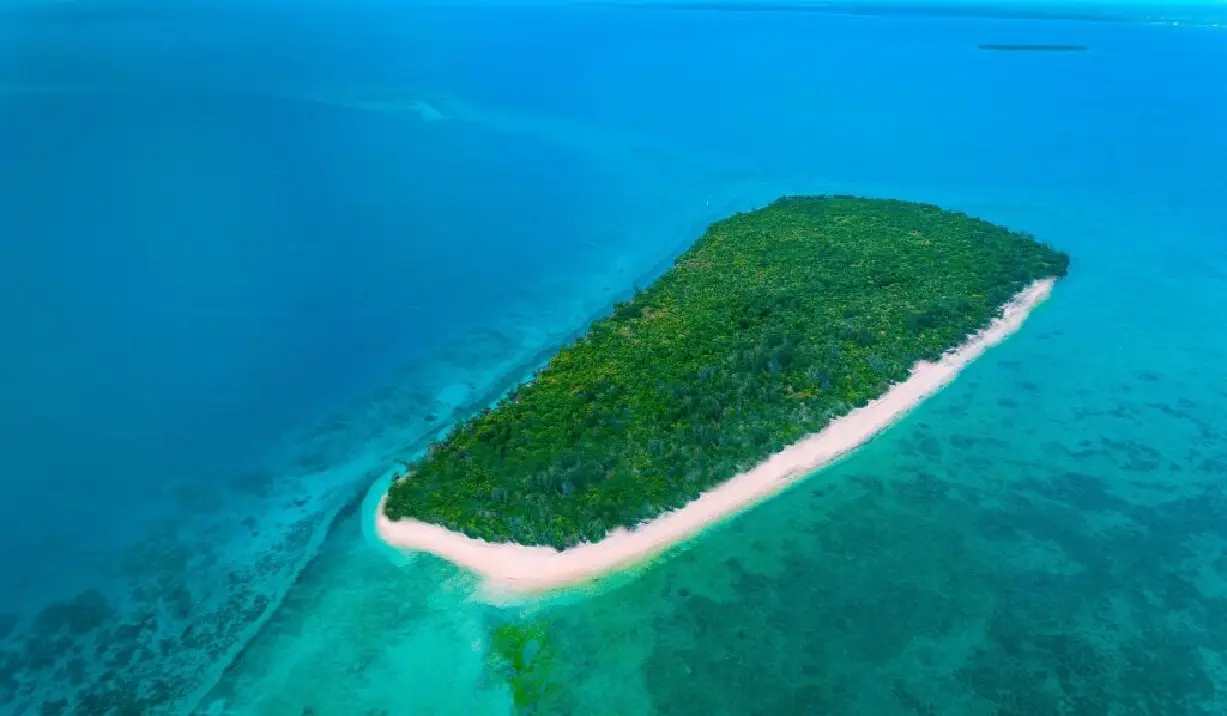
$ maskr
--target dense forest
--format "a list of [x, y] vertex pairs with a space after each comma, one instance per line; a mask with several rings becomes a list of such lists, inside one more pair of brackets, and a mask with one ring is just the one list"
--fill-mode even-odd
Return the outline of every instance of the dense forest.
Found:
[[652, 285], [620, 305], [494, 407], [460, 424], [392, 485], [385, 504], [386, 515], [435, 523], [486, 540], [568, 547], [674, 509], [873, 398], [906, 377], [917, 360], [937, 358], [989, 323], [1016, 293], [1035, 279], [1064, 276], [1069, 258], [1029, 236], [931, 205], [843, 196], [784, 197], [764, 208], [718, 221]]

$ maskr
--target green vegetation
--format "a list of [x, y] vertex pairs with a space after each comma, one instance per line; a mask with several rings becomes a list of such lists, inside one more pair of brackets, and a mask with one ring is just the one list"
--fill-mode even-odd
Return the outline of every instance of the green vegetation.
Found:
[[991, 321], [1017, 292], [1035, 279], [1065, 275], [1069, 258], [1025, 235], [931, 205], [839, 196], [783, 198], [763, 209], [717, 221], [660, 279], [603, 319], [496, 406], [459, 425], [389, 490], [386, 515], [432, 522], [483, 540], [566, 546], [599, 539], [616, 526], [631, 526], [677, 507], [884, 392], [890, 384], [906, 379], [916, 361], [936, 358]]
[[560, 694], [557, 685], [550, 680], [550, 674], [555, 664], [555, 655], [548, 643], [545, 627], [541, 622], [530, 622], [525, 624], [502, 623], [490, 631], [489, 665], [497, 676], [506, 682], [510, 690], [517, 713], [525, 714], [541, 712], [541, 705]]

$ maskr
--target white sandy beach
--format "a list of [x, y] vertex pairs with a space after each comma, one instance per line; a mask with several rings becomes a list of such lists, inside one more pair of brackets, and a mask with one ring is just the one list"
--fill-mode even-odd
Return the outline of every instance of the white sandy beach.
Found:
[[402, 549], [431, 552], [480, 575], [486, 588], [494, 593], [529, 594], [580, 584], [644, 561], [703, 530], [775, 494], [862, 445], [954, 379], [965, 366], [1018, 329], [1032, 310], [1050, 295], [1054, 280], [1046, 279], [1031, 284], [1008, 304], [1000, 318], [936, 362], [918, 362], [907, 380], [892, 386], [882, 397], [831, 422], [825, 429], [788, 447], [753, 468], [708, 491], [689, 504], [644, 523], [632, 530], [617, 529], [599, 542], [582, 544], [562, 551], [549, 547], [486, 542], [434, 525], [411, 520], [392, 521], [385, 516], [381, 499], [376, 516], [376, 532], [386, 543]]

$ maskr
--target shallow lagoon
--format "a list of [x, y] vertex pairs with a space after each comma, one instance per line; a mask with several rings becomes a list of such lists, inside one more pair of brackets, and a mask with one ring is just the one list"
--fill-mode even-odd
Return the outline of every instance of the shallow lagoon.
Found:
[[[3, 68], [0, 218], [3, 289], [6, 487], [0, 607], [0, 704], [12, 712], [175, 712], [254, 714], [497, 713], [524, 713], [1221, 713], [1227, 640], [1222, 480], [1227, 470], [1227, 343], [1216, 329], [1227, 315], [1227, 138], [1227, 40], [1218, 27], [909, 13], [848, 14], [596, 8], [483, 9], [363, 8], [24, 13]], [[472, 580], [431, 558], [398, 558], [374, 544], [365, 519], [387, 473], [451, 419], [492, 399], [637, 281], [646, 281], [712, 219], [788, 192], [855, 192], [940, 202], [1037, 234], [1074, 256], [1073, 274], [1019, 335], [981, 360], [954, 385], [856, 456], [599, 593], [542, 604], [490, 607], [471, 603]], [[521, 675], [502, 667], [491, 634], [527, 635]], [[1085, 53], [982, 52], [980, 44], [1075, 44]]]

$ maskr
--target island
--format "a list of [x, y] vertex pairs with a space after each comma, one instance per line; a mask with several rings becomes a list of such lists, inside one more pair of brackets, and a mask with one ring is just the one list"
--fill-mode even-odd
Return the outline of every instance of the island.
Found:
[[1076, 44], [1012, 44], [987, 43], [978, 45], [978, 49], [986, 51], [997, 51], [1046, 52], [1083, 52], [1088, 50], [1088, 46]]
[[493, 591], [531, 593], [580, 584], [646, 560], [770, 496], [856, 448], [949, 382], [968, 363], [1015, 330], [1067, 272], [1069, 257], [1025, 234], [929, 204], [838, 195], [784, 197], [760, 209], [716, 221], [659, 279], [615, 307], [497, 404], [460, 423], [394, 480], [376, 514], [376, 533], [386, 542], [402, 549], [431, 552], [477, 573]]

